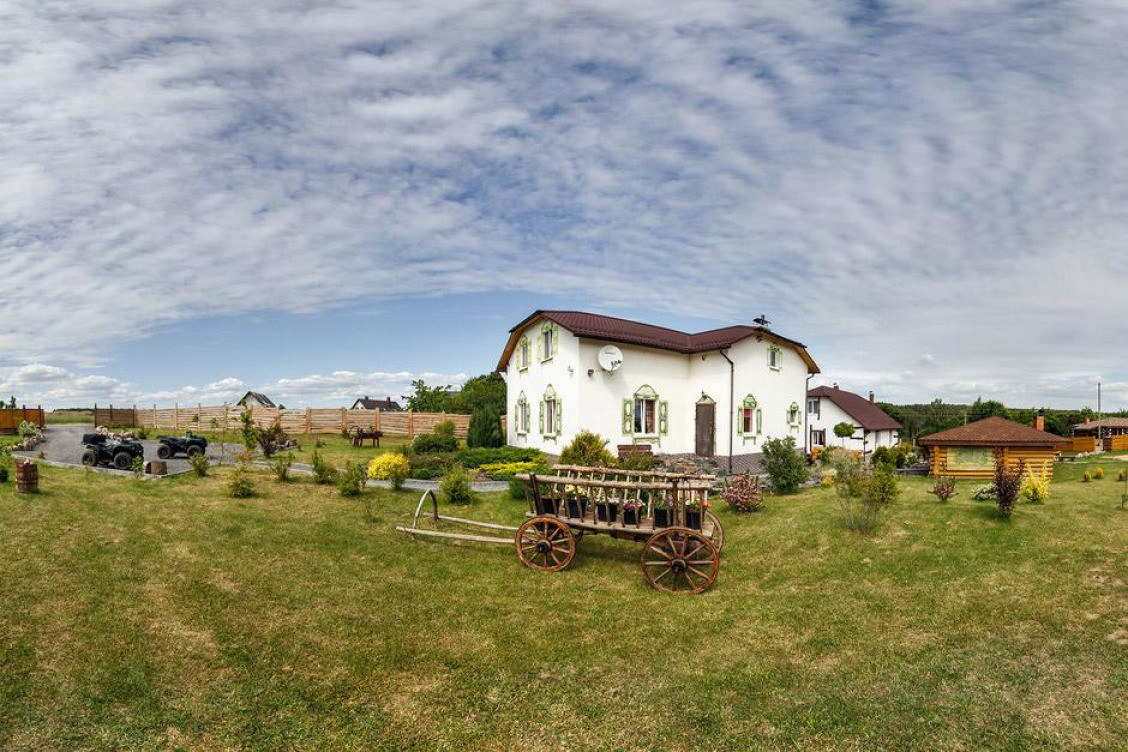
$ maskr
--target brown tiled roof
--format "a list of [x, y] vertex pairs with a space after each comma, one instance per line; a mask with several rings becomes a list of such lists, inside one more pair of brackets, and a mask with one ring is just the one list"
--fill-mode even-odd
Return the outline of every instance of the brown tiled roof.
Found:
[[1128, 428], [1128, 418], [1123, 418], [1114, 417], [1110, 418], [1106, 418], [1096, 421], [1090, 421], [1083, 423], [1073, 425], [1072, 429], [1095, 430], [1098, 428]]
[[976, 446], [1003, 446], [1010, 445], [1054, 447], [1068, 441], [1059, 436], [1027, 426], [999, 417], [991, 417], [959, 427], [939, 432], [923, 437], [919, 441], [920, 445], [957, 446], [961, 445]]
[[900, 429], [901, 425], [876, 405], [860, 395], [848, 391], [826, 386], [822, 386], [809, 390], [808, 397], [828, 398], [851, 417], [865, 430], [893, 430]]
[[538, 318], [553, 321], [576, 336], [581, 337], [656, 348], [687, 354], [706, 352], [726, 348], [748, 337], [757, 335], [794, 347], [807, 365], [809, 373], [818, 373], [819, 369], [802, 344], [758, 326], [737, 325], [693, 334], [625, 319], [577, 311], [538, 310], [511, 329], [509, 340], [496, 369], [503, 372], [516, 346], [517, 334]]

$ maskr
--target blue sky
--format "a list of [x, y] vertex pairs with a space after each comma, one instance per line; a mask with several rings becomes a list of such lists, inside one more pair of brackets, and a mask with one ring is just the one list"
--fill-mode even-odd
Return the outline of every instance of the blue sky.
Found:
[[222, 401], [256, 387], [289, 404], [337, 404], [359, 395], [401, 395], [413, 377], [449, 384], [493, 368], [507, 328], [536, 307], [581, 308], [693, 330], [770, 317], [780, 331], [807, 343], [828, 379], [896, 401], [993, 397], [1015, 405], [1092, 405], [1098, 378], [1106, 384], [1106, 405], [1128, 406], [1128, 328], [1119, 271], [1128, 259], [1128, 105], [1122, 79], [1128, 64], [1128, 8], [1109, 2], [698, 2], [268, 2], [237, 4], [208, 0], [91, 0], [80, 4], [26, 0], [0, 8], [0, 13], [0, 330], [0, 392], [48, 405]]

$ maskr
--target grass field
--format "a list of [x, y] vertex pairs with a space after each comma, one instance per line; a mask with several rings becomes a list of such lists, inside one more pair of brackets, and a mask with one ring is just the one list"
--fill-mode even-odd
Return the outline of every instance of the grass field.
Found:
[[[860, 538], [842, 529], [833, 492], [815, 489], [790, 498], [769, 498], [763, 512], [739, 518], [718, 510], [729, 531], [719, 581], [705, 596], [660, 595], [644, 586], [636, 544], [588, 537], [568, 570], [550, 575], [523, 569], [509, 548], [411, 541], [391, 528], [409, 518], [416, 496], [371, 490], [358, 502], [306, 481], [283, 485], [256, 474], [259, 497], [240, 501], [224, 497], [221, 479], [180, 477], [153, 483], [43, 467], [42, 494], [27, 498], [0, 487], [0, 747], [48, 749], [109, 748], [656, 748], [1123, 748], [1128, 735], [1128, 514], [1117, 509], [1122, 483], [1077, 481], [1081, 468], [1064, 467], [1047, 505], [1020, 505], [1012, 522], [999, 522], [990, 504], [969, 501], [969, 483], [945, 506], [926, 493], [927, 480], [910, 478], [875, 538]], [[481, 519], [517, 522], [524, 506], [496, 494], [459, 513]]]
[[[383, 437], [379, 448], [373, 447], [369, 441], [362, 447], [352, 447], [350, 439], [334, 434], [303, 435], [299, 434], [292, 437], [299, 443], [300, 449], [293, 452], [295, 462], [309, 464], [315, 449], [330, 462], [341, 468], [348, 461], [357, 462], [367, 465], [372, 458], [384, 452], [398, 450], [410, 443], [406, 437], [396, 436]], [[193, 431], [195, 434], [206, 437], [210, 443], [242, 444], [242, 437], [239, 432]], [[175, 431], [159, 429], [145, 429], [151, 439], [165, 434], [178, 435]], [[318, 441], [323, 444], [319, 447], [315, 446]]]

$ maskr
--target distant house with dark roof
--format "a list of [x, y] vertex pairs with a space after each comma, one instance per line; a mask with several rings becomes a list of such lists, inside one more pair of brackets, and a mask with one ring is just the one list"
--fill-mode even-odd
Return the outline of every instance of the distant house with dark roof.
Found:
[[[873, 392], [869, 392], [869, 398], [841, 389], [836, 384], [832, 386], [819, 386], [807, 392], [807, 409], [808, 444], [809, 448], [832, 446], [840, 446], [867, 454], [879, 447], [890, 447], [898, 444], [901, 425], [875, 404]], [[834, 435], [834, 427], [841, 423], [853, 424], [855, 430], [853, 436], [843, 439]]]
[[762, 325], [739, 325], [694, 334], [624, 319], [576, 311], [537, 310], [512, 328], [496, 368], [506, 379], [508, 405], [507, 440], [510, 445], [532, 447], [557, 455], [581, 429], [591, 430], [610, 440], [610, 446], [649, 445], [655, 453], [696, 455], [726, 461], [732, 456], [735, 468], [748, 467], [766, 439], [792, 437], [800, 448], [806, 436], [803, 406], [808, 376], [820, 370], [803, 345]]
[[350, 409], [356, 410], [359, 409], [389, 411], [402, 411], [401, 405], [390, 397], [382, 400], [372, 399], [366, 396], [356, 400]]
[[1035, 427], [1026, 426], [1000, 417], [991, 417], [962, 426], [928, 435], [919, 439], [918, 443], [929, 451], [930, 473], [934, 476], [944, 475], [967, 478], [993, 478], [995, 451], [1001, 449], [1009, 466], [1016, 467], [1022, 463], [1031, 471], [1046, 476], [1052, 476], [1056, 453], [1069, 446], [1069, 440], [1043, 430], [1044, 418], [1038, 415]]
[[236, 404], [241, 406], [245, 406], [249, 405], [273, 408], [278, 406], [272, 400], [265, 395], [254, 391], [248, 391]]

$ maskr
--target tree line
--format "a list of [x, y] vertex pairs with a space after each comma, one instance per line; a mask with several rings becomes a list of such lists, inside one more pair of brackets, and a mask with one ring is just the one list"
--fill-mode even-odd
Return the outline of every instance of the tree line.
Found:
[[[945, 403], [940, 398], [926, 404], [912, 404], [902, 405], [880, 402], [878, 406], [902, 425], [901, 435], [903, 439], [912, 440], [938, 432], [990, 417], [1002, 417], [1026, 425], [1032, 425], [1040, 409], [1045, 416], [1045, 431], [1065, 437], [1070, 436], [1074, 425], [1096, 418], [1096, 411], [1088, 407], [1067, 410], [1043, 408], [1009, 408], [999, 401], [979, 398], [970, 404]], [[1128, 411], [1107, 411], [1102, 413], [1102, 417], [1128, 417]]]

